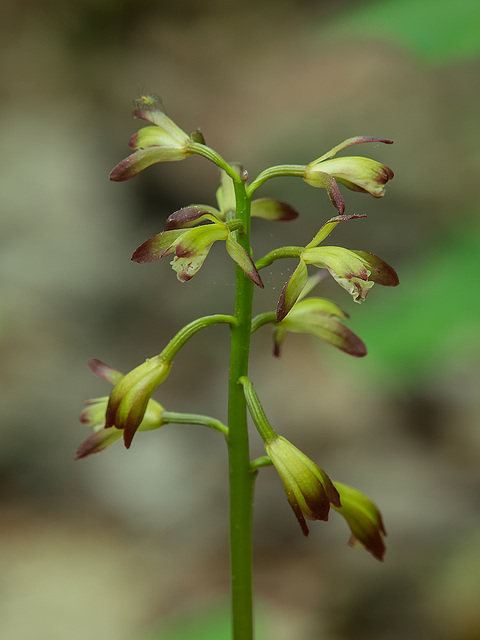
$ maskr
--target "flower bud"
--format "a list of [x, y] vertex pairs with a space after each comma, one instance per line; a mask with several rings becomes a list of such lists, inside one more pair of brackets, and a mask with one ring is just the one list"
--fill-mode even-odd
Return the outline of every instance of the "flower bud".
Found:
[[274, 337], [275, 343], [275, 355], [280, 356], [280, 347], [286, 332], [301, 333], [308, 333], [332, 345], [350, 355], [357, 357], [362, 357], [366, 355], [366, 346], [361, 340], [340, 321], [349, 317], [334, 302], [321, 298], [306, 298], [296, 303], [286, 317], [280, 323], [276, 324]]
[[[110, 400], [108, 396], [104, 396], [87, 401], [86, 406], [80, 416], [80, 422], [94, 429], [94, 433], [81, 444], [77, 450], [76, 459], [83, 458], [94, 453], [101, 451], [121, 438], [124, 433], [121, 428], [116, 426], [106, 426], [106, 418], [107, 408]], [[154, 430], [162, 426], [164, 409], [158, 402], [149, 397], [144, 414], [138, 427], [140, 431]], [[97, 360], [91, 360], [88, 364], [92, 371], [99, 377], [117, 386], [125, 377], [122, 373]]]
[[340, 498], [337, 490], [326, 473], [316, 465], [304, 454], [282, 436], [277, 436], [276, 438], [266, 443], [265, 448], [282, 481], [288, 500], [305, 536], [308, 536], [309, 532], [305, 519], [327, 521], [331, 504], [337, 507], [341, 506]]
[[364, 548], [370, 552], [377, 560], [383, 560], [385, 549], [383, 537], [387, 535], [380, 512], [374, 503], [366, 496], [357, 490], [344, 484], [333, 482], [334, 485], [340, 495], [341, 507], [334, 506], [335, 510], [345, 518], [351, 530], [350, 546], [358, 548]]
[[114, 426], [118, 429], [124, 429], [124, 445], [128, 448], [143, 418], [152, 393], [167, 377], [171, 368], [171, 362], [167, 362], [160, 355], [147, 360], [124, 376], [116, 385], [110, 395], [105, 417], [105, 429]]

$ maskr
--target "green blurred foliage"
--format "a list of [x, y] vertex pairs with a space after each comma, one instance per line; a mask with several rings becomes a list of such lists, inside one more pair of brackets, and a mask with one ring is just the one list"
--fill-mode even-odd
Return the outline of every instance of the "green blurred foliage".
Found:
[[392, 42], [396, 42], [426, 60], [437, 63], [456, 60], [463, 60], [480, 54], [480, 3], [476, 0], [461, 0], [454, 2], [447, 0], [390, 0], [361, 4], [338, 21], [338, 27], [359, 33], [364, 37], [375, 36]]
[[[157, 630], [143, 638], [143, 640], [228, 640], [231, 636], [231, 624], [230, 607], [227, 602], [225, 605], [214, 608], [205, 608], [193, 614], [182, 616], [182, 620], [177, 620], [162, 625], [162, 630]], [[269, 637], [265, 633], [266, 629], [262, 622], [262, 616], [257, 615], [256, 625], [257, 629], [256, 637], [260, 640]]]
[[360, 310], [355, 309], [352, 325], [369, 347], [369, 354], [366, 360], [367, 366], [380, 370], [391, 379], [409, 384], [416, 384], [427, 376], [434, 375], [448, 364], [478, 356], [480, 352], [480, 300], [475, 283], [475, 276], [478, 270], [480, 250], [480, 225], [478, 220], [462, 216], [463, 225], [457, 224], [441, 237], [434, 240], [414, 261], [398, 265], [401, 286], [392, 292], [375, 291]]

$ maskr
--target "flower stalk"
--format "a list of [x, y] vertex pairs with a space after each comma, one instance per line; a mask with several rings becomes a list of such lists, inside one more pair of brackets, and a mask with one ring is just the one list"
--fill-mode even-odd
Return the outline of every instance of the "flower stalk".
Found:
[[[239, 379], [248, 374], [253, 294], [253, 282], [248, 278], [240, 267], [236, 265], [235, 323], [231, 327], [231, 340], [229, 382], [228, 417], [229, 435], [228, 440], [230, 507], [230, 554], [231, 574], [232, 630], [234, 640], [250, 640], [253, 636], [252, 548], [252, 516], [254, 484], [256, 473], [251, 471], [246, 402], [242, 387], [238, 383]], [[244, 233], [237, 233], [237, 240], [245, 251], [250, 252], [250, 199], [246, 192], [245, 183], [235, 183], [236, 216], [244, 222]]]

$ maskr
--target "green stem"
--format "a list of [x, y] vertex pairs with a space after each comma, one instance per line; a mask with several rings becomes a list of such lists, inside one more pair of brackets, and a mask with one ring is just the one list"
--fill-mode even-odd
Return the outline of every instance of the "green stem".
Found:
[[223, 435], [228, 436], [228, 427], [218, 420], [209, 416], [197, 414], [182, 413], [176, 412], [163, 411], [162, 418], [165, 424], [185, 424], [206, 426], [222, 433]]
[[255, 263], [257, 270], [260, 270], [271, 265], [275, 261], [279, 259], [290, 258], [298, 258], [304, 250], [304, 247], [292, 246], [286, 246], [288, 247], [283, 247], [273, 250], [260, 259]]
[[240, 377], [240, 383], [242, 384], [248, 408], [257, 429], [264, 442], [268, 443], [277, 438], [278, 436], [272, 428], [268, 420], [254, 388], [250, 380], [245, 376]]
[[228, 174], [232, 179], [236, 183], [242, 182], [242, 178], [238, 174], [231, 165], [230, 165], [213, 149], [203, 144], [195, 142], [190, 142], [187, 146], [188, 150], [209, 160], [218, 166]]
[[263, 467], [271, 466], [274, 464], [273, 463], [270, 457], [266, 456], [261, 456], [252, 461], [251, 466], [251, 470], [256, 470]]
[[160, 355], [165, 361], [170, 362], [178, 352], [191, 337], [201, 330], [212, 325], [222, 323], [235, 324], [236, 320], [233, 316], [220, 314], [207, 316], [196, 319], [185, 326], [174, 336], [163, 350]]
[[276, 320], [276, 312], [265, 312], [254, 317], [251, 326], [251, 334], [255, 333], [258, 329], [265, 325], [270, 323], [275, 324]]
[[291, 176], [298, 177], [304, 177], [306, 166], [302, 165], [280, 165], [268, 168], [260, 173], [255, 179], [247, 188], [247, 193], [250, 198], [256, 189], [260, 187], [263, 183], [272, 178], [277, 177]]
[[[246, 402], [242, 386], [238, 382], [239, 378], [248, 374], [248, 369], [252, 315], [253, 283], [236, 264], [236, 286], [235, 315], [236, 323], [231, 325], [231, 347], [229, 381], [229, 401], [228, 416], [229, 434], [228, 439], [230, 494], [230, 543], [232, 620], [233, 640], [253, 640], [252, 545], [252, 516], [253, 494], [256, 473], [250, 469], [250, 459]], [[250, 201], [243, 182], [234, 182], [237, 216], [245, 224], [243, 233], [237, 232], [237, 242], [250, 254]]]

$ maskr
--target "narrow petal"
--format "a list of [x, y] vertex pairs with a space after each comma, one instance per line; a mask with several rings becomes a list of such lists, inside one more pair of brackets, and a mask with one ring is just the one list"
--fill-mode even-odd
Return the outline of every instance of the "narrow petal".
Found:
[[122, 438], [123, 432], [115, 427], [111, 427], [109, 428], [98, 431], [89, 436], [78, 448], [76, 454], [75, 459], [82, 459], [92, 454], [100, 452], [110, 445]]
[[348, 316], [331, 301], [319, 298], [309, 298], [296, 303], [291, 311], [279, 326], [292, 333], [305, 333], [310, 334], [354, 357], [364, 357], [367, 352], [366, 347], [362, 340], [340, 322], [338, 318], [344, 318]]
[[179, 210], [170, 215], [165, 224], [165, 230], [181, 229], [193, 227], [203, 222], [208, 221], [217, 222], [221, 216], [220, 212], [215, 208], [204, 205], [190, 205]]
[[360, 218], [364, 218], [368, 217], [364, 214], [355, 214], [351, 215], [347, 215], [337, 216], [328, 220], [320, 229], [310, 243], [306, 245], [305, 249], [315, 247], [321, 243], [333, 230], [340, 222], [348, 221], [352, 219]]
[[174, 246], [179, 237], [186, 232], [183, 230], [168, 230], [160, 233], [144, 242], [141, 246], [136, 249], [132, 256], [131, 260], [142, 264], [152, 262], [158, 260], [168, 254], [168, 250]]
[[299, 215], [297, 211], [287, 203], [267, 198], [254, 200], [251, 204], [251, 216], [263, 218], [269, 220], [288, 221], [296, 219]]
[[345, 203], [335, 179], [332, 175], [315, 167], [312, 169], [309, 165], [305, 173], [304, 180], [310, 185], [319, 188], [325, 188], [332, 203], [338, 211], [339, 215], [343, 215], [345, 208]]
[[105, 380], [110, 383], [114, 385], [118, 383], [123, 377], [122, 373], [110, 367], [104, 363], [97, 359], [91, 359], [87, 364], [93, 373], [100, 378]]
[[114, 168], [110, 174], [110, 180], [117, 182], [125, 181], [132, 178], [145, 169], [155, 163], [167, 161], [179, 161], [184, 159], [192, 153], [183, 148], [159, 146], [160, 147], [152, 147], [138, 150], [123, 160]]
[[144, 107], [135, 109], [133, 113], [133, 117], [148, 121], [167, 132], [172, 137], [180, 143], [184, 144], [190, 141], [190, 137], [168, 117], [160, 107], [160, 105], [151, 105]]
[[278, 323], [282, 321], [287, 315], [297, 300], [308, 280], [308, 270], [305, 262], [301, 259], [299, 264], [285, 285], [281, 295], [277, 306], [276, 321]]
[[375, 142], [379, 142], [387, 144], [393, 144], [393, 141], [386, 139], [379, 138], [373, 137], [361, 136], [357, 136], [348, 139], [333, 148], [314, 162], [316, 164], [333, 157], [340, 151], [349, 146], [361, 143]]
[[275, 326], [274, 335], [274, 346], [273, 355], [278, 358], [281, 356], [281, 348], [287, 334], [287, 331], [281, 325]]
[[236, 242], [231, 234], [228, 234], [226, 241], [226, 247], [227, 251], [232, 258], [244, 272], [251, 281], [262, 289], [264, 288], [264, 285], [252, 259], [240, 245]]

